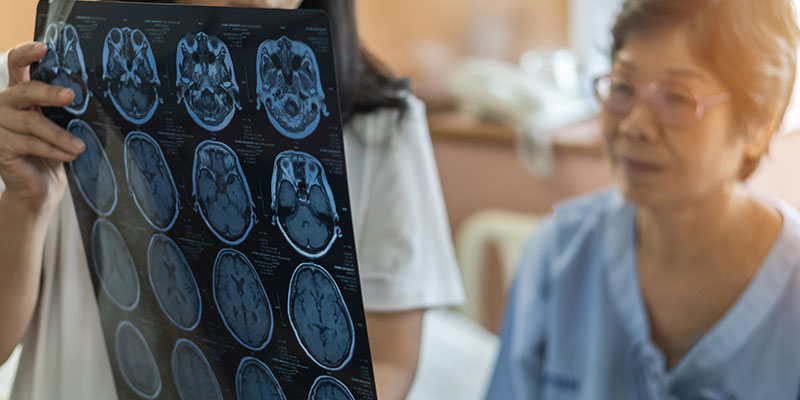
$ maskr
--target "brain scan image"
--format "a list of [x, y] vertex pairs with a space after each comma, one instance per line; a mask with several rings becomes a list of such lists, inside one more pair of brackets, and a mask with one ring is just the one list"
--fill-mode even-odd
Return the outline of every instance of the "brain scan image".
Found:
[[195, 152], [193, 167], [193, 195], [195, 199], [194, 209], [199, 212], [206, 223], [215, 236], [228, 245], [235, 245], [241, 243], [249, 233], [255, 223], [255, 206], [253, 202], [247, 180], [243, 172], [237, 156], [232, 149], [223, 143], [207, 140], [198, 145]]
[[120, 233], [112, 223], [104, 219], [97, 219], [93, 225], [91, 234], [93, 262], [94, 271], [100, 279], [102, 286], [106, 292], [119, 307], [126, 311], [131, 311], [137, 306], [140, 295], [140, 284], [133, 259]]
[[178, 217], [179, 205], [179, 199], [176, 185], [161, 148], [151, 136], [143, 132], [135, 131], [128, 134], [125, 141], [124, 150], [124, 155], [126, 174], [130, 191], [137, 206], [149, 224], [154, 228], [160, 231], [165, 231], [170, 229]]
[[272, 196], [271, 205], [273, 212], [273, 224], [277, 225], [289, 243], [301, 254], [309, 258], [317, 258], [327, 253], [337, 238], [341, 236], [341, 231], [337, 224], [339, 219], [331, 190], [321, 163], [314, 157], [306, 153], [291, 150], [280, 153], [275, 159], [271, 184]]
[[48, 50], [40, 63], [40, 70], [44, 81], [54, 85], [72, 89], [74, 93], [74, 99], [72, 103], [64, 108], [73, 115], [81, 115], [86, 111], [89, 101], [90, 94], [87, 84], [88, 76], [77, 30], [73, 25], [65, 22], [55, 22], [48, 25], [45, 33], [44, 42], [47, 46]]
[[178, 104], [183, 101], [189, 114], [198, 125], [210, 131], [218, 131], [226, 127], [231, 120], [237, 108], [241, 109], [239, 97], [239, 87], [236, 81], [234, 68], [229, 49], [224, 42], [215, 36], [208, 35], [202, 31], [194, 35], [190, 34], [183, 37], [179, 43], [176, 55], [178, 99]]
[[307, 354], [320, 366], [329, 370], [338, 370], [344, 367], [352, 357], [355, 344], [355, 334], [353, 324], [346, 304], [338, 287], [333, 278], [324, 268], [312, 263], [303, 263], [296, 268], [290, 282], [288, 301], [288, 314], [291, 326], [295, 333], [297, 339]]
[[140, 125], [148, 122], [155, 112], [160, 100], [157, 89], [160, 84], [154, 55], [149, 40], [141, 30], [124, 27], [120, 28], [114, 27], [106, 35], [103, 48], [103, 73], [102, 78], [107, 86], [105, 94], [110, 98], [115, 108], [125, 119], [134, 124]]
[[330, 376], [320, 376], [315, 381], [310, 391], [308, 400], [355, 400], [355, 399], [346, 386], [340, 381]]
[[159, 305], [171, 322], [181, 329], [189, 331], [194, 329], [200, 321], [202, 309], [201, 297], [198, 285], [185, 257], [175, 242], [164, 234], [157, 234], [152, 237], [148, 249], [148, 273], [150, 282]]
[[236, 395], [238, 400], [287, 400], [277, 380], [269, 368], [261, 361], [253, 357], [247, 356], [240, 363], [236, 375]]
[[218, 254], [213, 267], [213, 293], [215, 303], [226, 326], [231, 333], [242, 345], [251, 350], [260, 350], [264, 348], [271, 338], [273, 326], [273, 317], [270, 303], [263, 286], [254, 267], [244, 254], [234, 249], [223, 249]]
[[179, 395], [182, 400], [222, 400], [223, 398], [219, 384], [208, 361], [199, 348], [192, 342], [181, 337], [176, 343], [173, 349], [171, 361], [171, 365], [175, 382]]
[[115, 348], [119, 369], [127, 385], [139, 396], [148, 399], [155, 399], [160, 393], [162, 386], [160, 374], [154, 356], [143, 335], [134, 325], [127, 321], [123, 321], [117, 326], [115, 338]]
[[267, 40], [260, 45], [257, 54], [257, 87], [257, 110], [263, 104], [272, 125], [282, 134], [292, 139], [302, 139], [312, 133], [320, 121], [320, 114], [329, 115], [324, 101], [325, 97], [320, 78], [320, 73], [315, 54], [309, 46], [302, 42], [292, 40], [284, 36], [276, 40]]
[[93, 129], [85, 121], [74, 119], [67, 125], [67, 130], [85, 143], [85, 149], [76, 159], [70, 162], [72, 174], [76, 181], [80, 193], [90, 207], [99, 215], [106, 216], [112, 212], [117, 202], [117, 182], [109, 160], [102, 144]]

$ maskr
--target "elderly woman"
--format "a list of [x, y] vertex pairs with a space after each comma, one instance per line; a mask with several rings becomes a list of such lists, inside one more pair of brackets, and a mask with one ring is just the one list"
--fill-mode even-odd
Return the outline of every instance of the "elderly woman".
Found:
[[777, 199], [756, 193], [743, 183], [755, 169], [786, 109], [795, 75], [798, 32], [791, 0], [695, 0], [628, 0], [614, 24], [611, 72], [595, 81], [596, 94], [603, 106], [603, 139], [616, 184], [615, 188], [558, 205], [526, 249], [509, 299], [500, 353], [486, 399], [796, 399], [800, 393], [800, 213]]

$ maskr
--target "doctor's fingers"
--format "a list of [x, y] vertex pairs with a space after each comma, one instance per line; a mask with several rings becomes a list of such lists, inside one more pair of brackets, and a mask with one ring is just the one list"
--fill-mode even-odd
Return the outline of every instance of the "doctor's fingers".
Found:
[[61, 162], [68, 162], [74, 160], [78, 155], [74, 153], [66, 152], [51, 144], [33, 136], [20, 134], [9, 132], [4, 132], [0, 134], [3, 141], [0, 145], [0, 162], [4, 159], [16, 159], [20, 157], [38, 157], [44, 159], [45, 161], [49, 160]]
[[46, 53], [47, 47], [44, 43], [31, 41], [17, 45], [8, 52], [8, 60], [9, 78], [8, 85], [9, 87], [29, 80], [29, 66], [34, 62], [41, 60]]
[[74, 98], [74, 94], [72, 90], [38, 81], [27, 81], [7, 88], [0, 92], [0, 110], [1, 114], [5, 108], [20, 109], [28, 109], [38, 107], [63, 107], [71, 104]]
[[85, 145], [81, 140], [48, 119], [38, 111], [30, 110], [15, 110], [0, 106], [0, 145], [11, 151], [24, 151], [20, 154], [29, 154], [30, 148], [42, 149], [38, 144], [30, 147], [24, 147], [32, 144], [34, 139], [56, 148], [65, 153], [76, 156], [84, 150]]

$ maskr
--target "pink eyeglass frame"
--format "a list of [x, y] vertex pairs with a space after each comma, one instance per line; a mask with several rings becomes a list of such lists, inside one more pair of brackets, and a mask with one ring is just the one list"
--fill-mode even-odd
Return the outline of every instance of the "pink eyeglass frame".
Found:
[[[703, 96], [694, 88], [682, 85], [677, 85], [688, 90], [689, 94], [694, 98], [696, 105], [694, 124], [702, 118], [706, 109], [719, 104], [729, 101], [731, 97], [729, 92], [722, 92], [707, 96]], [[601, 97], [598, 89], [598, 85], [601, 80], [609, 80], [617, 74], [612, 73], [608, 73], [597, 77], [593, 80], [593, 91], [595, 96], [603, 105], [605, 102]], [[652, 94], [663, 85], [657, 81], [653, 81], [646, 85], [647, 100], [649, 105], [653, 105]], [[637, 102], [641, 97], [642, 89], [642, 85], [635, 82], [631, 82], [634, 88]]]

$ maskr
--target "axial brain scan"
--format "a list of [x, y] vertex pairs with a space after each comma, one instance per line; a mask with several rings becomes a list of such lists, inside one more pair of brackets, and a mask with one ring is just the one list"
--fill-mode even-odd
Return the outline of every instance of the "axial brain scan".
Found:
[[127, 385], [138, 395], [147, 399], [155, 399], [159, 395], [162, 385], [160, 374], [154, 356], [143, 335], [134, 325], [127, 321], [123, 321], [117, 326], [115, 338], [115, 350], [120, 371]]
[[236, 376], [236, 395], [238, 400], [287, 400], [277, 380], [269, 368], [261, 361], [253, 357], [248, 356], [241, 361], [238, 368]]
[[195, 156], [193, 166], [193, 195], [195, 199], [195, 210], [199, 212], [204, 220], [215, 236], [228, 245], [235, 245], [241, 243], [246, 237], [252, 228], [255, 221], [255, 206], [253, 202], [247, 180], [243, 172], [237, 156], [232, 149], [223, 143], [207, 140], [198, 145], [195, 151]]
[[338, 370], [348, 363], [353, 354], [355, 343], [354, 327], [347, 307], [340, 291], [332, 276], [324, 268], [312, 263], [303, 263], [296, 268], [290, 282], [288, 302], [288, 314], [291, 325], [299, 342], [308, 355], [319, 365], [330, 370]]
[[344, 384], [340, 381], [330, 376], [320, 376], [315, 381], [310, 391], [308, 400], [355, 400], [353, 396]]
[[95, 273], [99, 277], [103, 287], [114, 302], [125, 311], [131, 311], [137, 306], [140, 295], [140, 284], [133, 259], [120, 233], [112, 223], [104, 219], [95, 220], [91, 234], [92, 244], [93, 265]]
[[85, 149], [76, 159], [70, 162], [71, 172], [75, 179], [80, 193], [87, 203], [97, 214], [105, 216], [109, 215], [115, 207], [117, 202], [117, 185], [115, 175], [102, 144], [93, 129], [85, 121], [74, 119], [67, 125], [67, 130], [85, 143]]
[[150, 282], [159, 305], [164, 312], [175, 325], [184, 330], [193, 330], [200, 321], [202, 307], [200, 291], [194, 276], [181, 250], [173, 240], [162, 234], [156, 234], [152, 238], [148, 247], [148, 273]]
[[252, 350], [262, 350], [270, 340], [273, 326], [271, 306], [262, 284], [252, 264], [243, 253], [233, 249], [223, 249], [217, 256], [213, 269], [213, 292], [215, 303], [226, 326], [237, 340], [244, 346]]
[[224, 128], [231, 121], [236, 108], [241, 109], [239, 97], [239, 87], [236, 81], [233, 64], [229, 50], [223, 41], [216, 37], [201, 32], [187, 35], [179, 42], [176, 56], [177, 60], [177, 72], [178, 102], [184, 101], [187, 111], [195, 122], [201, 127], [210, 131], [218, 131]]
[[223, 398], [219, 384], [209, 363], [199, 348], [192, 342], [184, 338], [179, 338], [173, 349], [171, 361], [172, 370], [175, 382], [179, 395], [182, 400], [222, 400]]
[[89, 101], [90, 94], [87, 84], [87, 73], [78, 33], [74, 26], [65, 22], [55, 22], [48, 25], [45, 34], [44, 41], [48, 49], [40, 64], [40, 70], [42, 74], [42, 80], [51, 84], [72, 89], [74, 93], [74, 99], [72, 103], [64, 108], [73, 115], [81, 115], [86, 111]]
[[338, 217], [331, 189], [328, 183], [322, 164], [314, 157], [306, 153], [289, 150], [281, 153], [275, 158], [271, 185], [272, 195], [271, 204], [273, 212], [273, 223], [277, 225], [289, 243], [301, 254], [310, 258], [316, 258], [325, 255], [341, 232], [338, 223]]
[[125, 141], [124, 150], [124, 155], [126, 174], [130, 191], [137, 206], [149, 224], [154, 228], [160, 231], [169, 230], [177, 219], [179, 206], [178, 192], [169, 167], [160, 147], [152, 137], [144, 132], [135, 131], [128, 134]]
[[320, 114], [329, 115], [324, 101], [325, 97], [320, 78], [320, 73], [315, 54], [309, 46], [302, 42], [292, 40], [284, 36], [276, 40], [267, 40], [260, 45], [257, 54], [257, 109], [263, 104], [272, 125], [282, 134], [292, 139], [302, 139], [312, 133], [320, 121]]
[[139, 125], [146, 123], [153, 116], [160, 101], [157, 90], [160, 83], [157, 72], [155, 60], [149, 41], [141, 30], [124, 27], [120, 28], [114, 27], [108, 32], [104, 41], [103, 52], [103, 80], [107, 86], [105, 94], [111, 99], [114, 106], [125, 119], [134, 124]]

